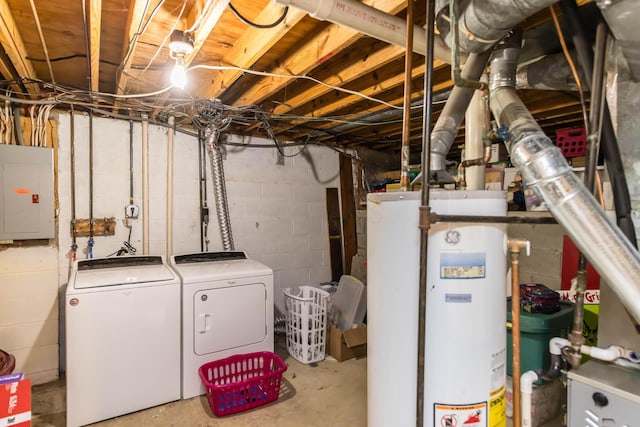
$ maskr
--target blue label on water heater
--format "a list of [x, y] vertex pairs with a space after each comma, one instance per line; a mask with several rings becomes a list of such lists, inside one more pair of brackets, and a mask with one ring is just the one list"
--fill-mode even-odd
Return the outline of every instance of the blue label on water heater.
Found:
[[486, 253], [470, 253], [448, 252], [442, 252], [440, 255], [440, 279], [473, 279], [486, 277]]

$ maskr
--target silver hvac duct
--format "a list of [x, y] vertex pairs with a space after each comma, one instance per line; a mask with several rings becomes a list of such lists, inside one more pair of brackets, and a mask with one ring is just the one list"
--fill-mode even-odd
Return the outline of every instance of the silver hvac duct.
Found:
[[[464, 51], [475, 53], [486, 51], [505, 36], [509, 30], [533, 14], [555, 3], [558, 0], [470, 0], [467, 5], [457, 17], [460, 49]], [[453, 38], [449, 30], [447, 20], [439, 19], [438, 26], [441, 35], [445, 35], [445, 40], [449, 46]], [[446, 15], [448, 8], [440, 9], [439, 16]]]
[[214, 195], [215, 200], [218, 224], [220, 230], [223, 248], [226, 252], [235, 250], [232, 232], [227, 198], [226, 183], [224, 175], [223, 156], [218, 141], [220, 134], [220, 127], [215, 125], [210, 125], [207, 129], [208, 134], [207, 139], [207, 150], [209, 155], [211, 167]]
[[[466, 110], [476, 89], [458, 86], [455, 86], [452, 91], [431, 133], [430, 170], [434, 173], [445, 170], [445, 165], [446, 155], [450, 148], [457, 133], [461, 123], [464, 118]], [[486, 67], [490, 54], [489, 52], [477, 54], [471, 54], [463, 68], [462, 75], [463, 79], [479, 80]]]
[[544, 201], [553, 215], [569, 234], [580, 250], [591, 262], [604, 279], [608, 283], [636, 320], [640, 322], [640, 256], [619, 229], [609, 221], [595, 199], [573, 172], [561, 152], [543, 132], [517, 95], [515, 89], [515, 71], [521, 41], [517, 38], [501, 43], [494, 52], [491, 62], [490, 103], [492, 111], [499, 124], [508, 127], [509, 134], [506, 142], [512, 162], [521, 172], [525, 181]]

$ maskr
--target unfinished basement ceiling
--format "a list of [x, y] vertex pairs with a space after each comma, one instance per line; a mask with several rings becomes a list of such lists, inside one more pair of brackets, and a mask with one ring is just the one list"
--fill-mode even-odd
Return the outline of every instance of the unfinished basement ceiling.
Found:
[[[174, 114], [179, 125], [193, 130], [192, 118], [206, 103], [201, 100], [217, 99], [216, 106], [234, 118], [229, 132], [269, 137], [271, 130], [279, 141], [312, 141], [353, 148], [364, 146], [373, 149], [399, 153], [402, 135], [402, 109], [404, 85], [405, 49], [362, 34], [346, 27], [315, 19], [291, 6], [281, 23], [271, 28], [255, 28], [242, 21], [236, 13], [255, 23], [268, 24], [278, 20], [285, 11], [284, 7], [270, 0], [90, 0], [66, 1], [34, 0], [0, 0], [0, 42], [4, 51], [0, 53], [0, 72], [5, 80], [2, 87], [32, 98], [55, 97], [62, 101], [80, 101], [106, 111], [137, 116], [145, 113], [155, 120], [162, 121]], [[520, 96], [547, 134], [553, 139], [556, 129], [583, 126], [578, 92], [551, 90], [521, 90]], [[546, 8], [524, 22], [525, 31], [524, 60], [561, 51], [553, 24]], [[188, 74], [187, 88], [165, 90], [170, 84], [170, 74], [175, 62], [169, 55], [169, 36], [174, 29], [192, 31], [195, 51], [186, 57], [186, 66], [195, 67]], [[411, 97], [413, 105], [411, 132], [412, 153], [418, 154], [421, 145], [424, 56], [414, 53]], [[452, 85], [449, 64], [437, 60], [434, 66], [435, 120]], [[406, 0], [365, 0], [365, 4], [405, 20]], [[425, 25], [425, 1], [416, 1], [414, 8], [414, 24]], [[583, 2], [582, 12], [588, 24], [599, 12], [593, 2]], [[462, 128], [449, 156], [457, 157], [464, 133]], [[158, 93], [142, 98], [116, 98], [108, 94], [125, 95]], [[315, 79], [282, 77], [275, 75], [306, 76]], [[267, 72], [273, 75], [254, 75], [251, 71]], [[26, 79], [15, 85], [16, 78]]]

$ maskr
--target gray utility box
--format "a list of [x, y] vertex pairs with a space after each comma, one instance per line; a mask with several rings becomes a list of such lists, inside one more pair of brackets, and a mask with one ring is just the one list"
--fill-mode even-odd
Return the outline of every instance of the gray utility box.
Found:
[[591, 360], [580, 367], [568, 373], [568, 426], [615, 427], [634, 427], [639, 425], [640, 413], [640, 371], [633, 369]]
[[50, 239], [55, 237], [55, 232], [53, 150], [49, 148], [0, 144], [0, 240]]

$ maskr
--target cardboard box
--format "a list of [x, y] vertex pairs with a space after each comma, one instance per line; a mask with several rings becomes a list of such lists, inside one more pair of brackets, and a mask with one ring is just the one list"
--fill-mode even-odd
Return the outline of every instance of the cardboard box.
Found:
[[500, 162], [507, 160], [508, 154], [506, 147], [504, 143], [496, 143], [491, 145], [491, 155], [489, 163], [493, 163]]
[[8, 426], [15, 427], [27, 427], [31, 425], [31, 382], [28, 378], [24, 380], [7, 383], [0, 385], [0, 427]]
[[366, 326], [346, 330], [342, 330], [330, 325], [328, 333], [328, 354], [339, 361], [343, 361], [355, 358], [366, 356], [367, 350], [367, 330]]

